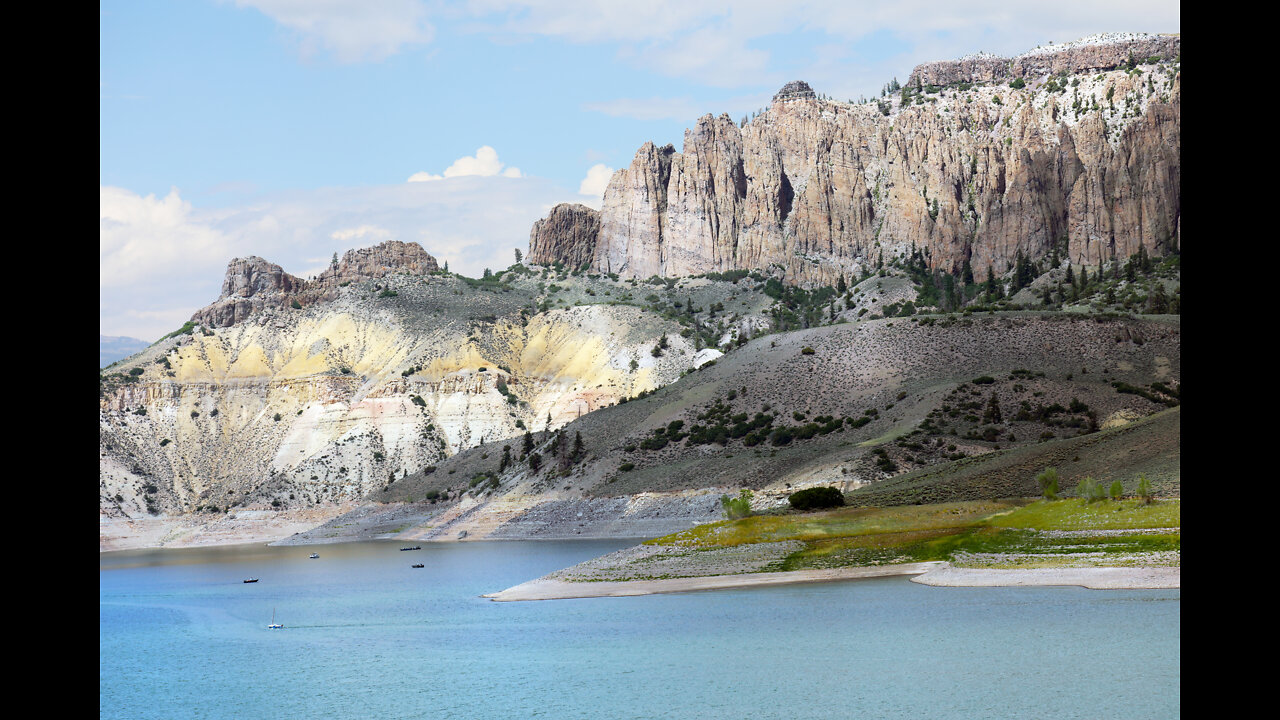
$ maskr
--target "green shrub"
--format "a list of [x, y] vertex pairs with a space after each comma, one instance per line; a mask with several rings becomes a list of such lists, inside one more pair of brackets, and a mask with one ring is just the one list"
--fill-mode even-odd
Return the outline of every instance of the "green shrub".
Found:
[[1123, 496], [1123, 486], [1120, 480], [1116, 479], [1110, 486], [1109, 495], [1112, 500], [1120, 500]]
[[619, 467], [619, 471], [624, 472], [629, 472], [635, 468], [634, 463], [628, 462], [624, 462]]
[[792, 493], [787, 499], [794, 509], [803, 511], [815, 509], [844, 506], [844, 495], [834, 487], [814, 487]]
[[801, 350], [802, 354], [807, 355], [811, 355], [815, 354], [815, 350], [811, 347], [806, 346]]
[[1059, 478], [1057, 468], [1050, 467], [1035, 477], [1045, 499], [1052, 500], [1058, 499], [1059, 483]]
[[1102, 500], [1106, 498], [1106, 491], [1100, 483], [1091, 477], [1085, 477], [1077, 486], [1077, 495], [1086, 502], [1090, 503]]
[[1140, 474], [1137, 487], [1137, 494], [1144, 504], [1151, 504], [1154, 499], [1149, 481], [1144, 474]]
[[750, 502], [753, 497], [752, 491], [748, 489], [742, 489], [737, 498], [732, 498], [726, 495], [721, 497], [721, 503], [729, 519], [736, 519], [748, 517], [752, 514], [750, 506]]

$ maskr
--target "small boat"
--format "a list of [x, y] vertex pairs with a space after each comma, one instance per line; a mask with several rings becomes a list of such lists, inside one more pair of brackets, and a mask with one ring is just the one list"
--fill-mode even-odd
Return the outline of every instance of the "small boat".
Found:
[[317, 553], [313, 553], [308, 557], [311, 559], [317, 559], [320, 557]]
[[257, 578], [248, 578], [250, 579], [245, 579], [244, 578], [243, 583], [256, 583], [260, 580]]
[[283, 624], [275, 623], [275, 610], [273, 607], [273, 613], [271, 623], [266, 627], [269, 629], [281, 629], [284, 627]]
[[414, 564], [410, 567], [417, 568], [423, 568], [424, 566], [424, 564]]
[[421, 550], [421, 546], [414, 546], [412, 547], [404, 547], [400, 548], [400, 551], [406, 551]]

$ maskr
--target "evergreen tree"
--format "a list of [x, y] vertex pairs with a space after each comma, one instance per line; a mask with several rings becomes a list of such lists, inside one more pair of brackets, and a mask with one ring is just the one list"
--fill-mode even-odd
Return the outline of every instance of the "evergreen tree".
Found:
[[1156, 281], [1152, 290], [1148, 296], [1147, 312], [1150, 314], [1166, 314], [1169, 310], [1169, 303], [1163, 283]]
[[961, 279], [964, 286], [967, 287], [973, 285], [975, 281], [971, 264], [969, 258], [966, 257], [962, 266], [961, 275]]
[[1002, 417], [997, 395], [993, 390], [983, 417], [983, 423], [996, 424], [1003, 422]]
[[523, 437], [522, 446], [522, 454], [527, 456], [534, 446], [534, 441], [530, 431], [526, 430], [526, 431]]

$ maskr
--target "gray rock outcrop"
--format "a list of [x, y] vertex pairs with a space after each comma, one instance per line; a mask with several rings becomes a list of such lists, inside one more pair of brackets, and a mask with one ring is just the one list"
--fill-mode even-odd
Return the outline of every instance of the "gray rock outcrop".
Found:
[[[772, 269], [792, 284], [829, 284], [886, 260], [920, 251], [930, 267], [956, 273], [967, 261], [977, 276], [1010, 269], [1019, 253], [1034, 260], [1058, 249], [1073, 262], [1092, 265], [1133, 254], [1141, 247], [1159, 256], [1180, 244], [1180, 85], [1180, 39], [1175, 36], [1101, 36], [1008, 59], [985, 56], [919, 66], [912, 79], [929, 85], [1026, 77], [1019, 87], [991, 83], [930, 93], [911, 89], [875, 103], [828, 102], [805, 94], [807, 84], [788, 83], [768, 110], [740, 128], [727, 115], [702, 117], [686, 132], [682, 150], [645, 143], [628, 166], [613, 175], [603, 198], [592, 268], [629, 277], [676, 276], [737, 269]], [[587, 242], [555, 236], [553, 223], [535, 230], [540, 249], [563, 248], [577, 260]]]

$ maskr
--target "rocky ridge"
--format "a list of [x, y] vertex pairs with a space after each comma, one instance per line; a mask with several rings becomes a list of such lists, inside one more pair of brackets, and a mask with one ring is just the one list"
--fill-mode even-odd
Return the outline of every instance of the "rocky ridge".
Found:
[[[354, 251], [336, 269], [309, 284], [312, 290], [328, 284], [332, 299], [299, 307], [267, 302], [232, 325], [186, 327], [105, 373], [100, 396], [100, 499], [104, 518], [146, 518], [148, 509], [166, 513], [253, 508], [306, 509], [358, 498], [407, 473], [419, 472], [462, 450], [563, 424], [600, 408], [675, 380], [684, 372], [719, 355], [711, 349], [699, 353], [677, 323], [629, 303], [582, 303], [611, 293], [627, 302], [632, 287], [607, 280], [554, 276], [564, 287], [545, 288], [542, 276], [523, 270], [488, 285], [446, 274], [417, 275], [429, 265], [386, 274], [376, 253]], [[223, 295], [247, 299], [288, 294], [295, 279], [259, 258], [233, 261]], [[655, 352], [665, 335], [666, 352]], [[359, 272], [368, 279], [347, 281]]]
[[436, 260], [416, 243], [388, 241], [373, 247], [348, 250], [339, 262], [336, 256], [332, 265], [313, 280], [305, 280], [287, 273], [279, 266], [256, 256], [234, 259], [229, 262], [219, 298], [193, 315], [191, 321], [212, 328], [232, 326], [267, 308], [285, 308], [295, 303], [306, 305], [335, 299], [341, 286], [357, 281], [379, 278], [394, 273], [422, 276], [439, 269]]
[[1180, 45], [1178, 36], [1135, 36], [1076, 43], [1051, 52], [1034, 51], [1011, 59], [984, 56], [919, 66], [902, 93], [858, 105], [809, 97], [799, 82], [787, 85], [766, 111], [741, 127], [726, 115], [701, 117], [685, 134], [682, 151], [646, 142], [628, 167], [617, 171], [606, 188], [595, 238], [575, 227], [573, 234], [549, 236], [554, 222], [539, 229], [540, 259], [565, 261], [592, 255], [592, 269], [625, 277], [680, 276], [740, 269], [770, 269], [788, 282], [806, 285], [833, 284], [841, 276], [856, 276], [883, 258], [903, 257], [918, 249], [932, 268], [958, 274], [966, 261], [976, 274], [1007, 272], [1019, 254], [1034, 260], [1056, 250], [1071, 262], [1091, 265], [1131, 255], [1141, 247], [1158, 256], [1180, 245]]

